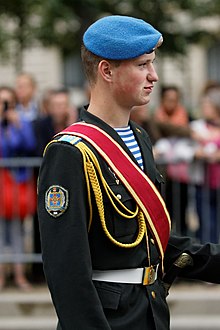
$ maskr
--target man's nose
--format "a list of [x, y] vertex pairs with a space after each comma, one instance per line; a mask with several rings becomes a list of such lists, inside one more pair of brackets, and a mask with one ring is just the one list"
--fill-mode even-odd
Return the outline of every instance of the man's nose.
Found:
[[152, 67], [147, 76], [147, 79], [152, 82], [156, 82], [160, 79], [159, 78], [156, 71], [154, 67]]

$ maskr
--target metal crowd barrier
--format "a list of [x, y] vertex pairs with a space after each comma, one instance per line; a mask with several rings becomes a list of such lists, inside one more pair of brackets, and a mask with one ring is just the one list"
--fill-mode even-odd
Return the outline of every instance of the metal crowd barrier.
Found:
[[[42, 158], [40, 157], [16, 157], [14, 158], [0, 158], [0, 170], [5, 168], [10, 169], [15, 169], [21, 167], [23, 167], [31, 169], [37, 169], [41, 166]], [[0, 263], [16, 263], [19, 259], [19, 263], [41, 263], [42, 261], [42, 257], [40, 253], [29, 253], [19, 254], [5, 253], [3, 254], [1, 250], [0, 253]], [[4, 188], [1, 188], [1, 191], [4, 195]]]
[[13, 158], [0, 158], [0, 168], [14, 168], [23, 167], [32, 168], [36, 167], [37, 168], [41, 165], [42, 159], [41, 157], [25, 157], [19, 158], [21, 157], [17, 157]]
[[[195, 185], [191, 184], [182, 185], [182, 183], [174, 182], [168, 180], [168, 184], [162, 185], [162, 195], [168, 205], [172, 210], [171, 218], [173, 223], [172, 226], [172, 230], [179, 235], [185, 235], [193, 237], [198, 242], [202, 241], [202, 243], [209, 240], [209, 233], [211, 224], [205, 220], [203, 224], [202, 232], [200, 233], [200, 237], [196, 237], [196, 232], [197, 234], [199, 224], [198, 215], [195, 208]], [[42, 161], [42, 157], [26, 157], [22, 158], [10, 158], [0, 159], [0, 168], [7, 168], [12, 169], [20, 167], [31, 168], [37, 170], [40, 166]], [[40, 253], [25, 253], [21, 255], [15, 255], [9, 253], [3, 254], [0, 250], [0, 263], [15, 263], [19, 257], [19, 262], [28, 263], [42, 263], [42, 258]], [[211, 211], [209, 203], [209, 189], [204, 189], [201, 199], [202, 207], [202, 213], [205, 219], [208, 219]], [[217, 210], [217, 218], [219, 219], [216, 228], [219, 235], [220, 229], [220, 190], [217, 190], [216, 194]], [[160, 171], [165, 174], [165, 182], [167, 182], [166, 173], [166, 163], [159, 161], [157, 164]], [[0, 192], [4, 193], [4, 189], [2, 187]]]

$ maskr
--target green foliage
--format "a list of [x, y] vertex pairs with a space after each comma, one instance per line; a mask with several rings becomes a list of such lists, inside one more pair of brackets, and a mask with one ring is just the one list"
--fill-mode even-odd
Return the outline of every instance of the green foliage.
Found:
[[220, 17], [220, 0], [214, 0], [120, 0], [26, 0], [0, 0], [0, 54], [8, 53], [10, 40], [17, 44], [17, 49], [22, 51], [26, 47], [30, 45], [34, 42], [39, 41], [45, 46], [55, 45], [60, 48], [63, 53], [67, 54], [79, 51], [83, 33], [88, 26], [98, 18], [104, 15], [114, 14], [129, 15], [141, 18], [147, 21], [160, 30], [164, 37], [164, 43], [161, 52], [170, 54], [185, 53], [188, 43], [203, 42], [215, 42], [219, 37], [218, 33], [214, 31], [210, 32], [205, 32], [205, 27], [195, 23], [201, 18], [216, 16]]
[[39, 22], [39, 18], [42, 13], [42, 6], [44, 2], [43, 0], [9, 0], [11, 1], [0, 0], [0, 54], [2, 58], [8, 60], [12, 59], [18, 67], [22, 67], [22, 52], [26, 47], [31, 45], [36, 39], [36, 28]]
[[[146, 20], [161, 31], [164, 37], [164, 43], [161, 51], [168, 54], [185, 53], [187, 46], [190, 42], [202, 42], [207, 39], [207, 33], [205, 33], [205, 39], [201, 32], [201, 28], [197, 28], [193, 21], [197, 18], [213, 15], [220, 14], [220, 9], [219, 0], [125, 0], [55, 0], [48, 0], [46, 6], [39, 37], [45, 44], [58, 44], [66, 54], [79, 50], [83, 32], [85, 31], [86, 27], [102, 15], [114, 14], [129, 15], [141, 18]], [[209, 33], [209, 38], [210, 42], [217, 39], [215, 33]], [[66, 24], [66, 29], [57, 28], [63, 19]]]

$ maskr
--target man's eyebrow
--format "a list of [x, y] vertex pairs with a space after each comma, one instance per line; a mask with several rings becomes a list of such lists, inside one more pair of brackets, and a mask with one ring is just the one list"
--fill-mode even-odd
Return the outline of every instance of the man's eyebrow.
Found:
[[146, 62], [153, 62], [156, 58], [156, 56], [154, 56], [154, 57], [146, 59]]

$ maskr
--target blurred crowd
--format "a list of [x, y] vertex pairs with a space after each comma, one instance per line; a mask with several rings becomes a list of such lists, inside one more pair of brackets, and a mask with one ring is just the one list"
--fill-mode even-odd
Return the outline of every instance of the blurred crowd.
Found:
[[[39, 100], [36, 81], [33, 76], [26, 73], [22, 73], [17, 76], [14, 86], [0, 86], [0, 160], [6, 160], [10, 158], [20, 159], [26, 157], [42, 157], [44, 148], [56, 133], [62, 130], [78, 119], [78, 109], [71, 104], [68, 90], [62, 88], [45, 90]], [[12, 278], [16, 286], [23, 290], [29, 290], [31, 286], [25, 273], [26, 268], [22, 258], [24, 251], [24, 223], [28, 216], [33, 218], [33, 238], [34, 253], [41, 253], [36, 206], [36, 192], [38, 168], [33, 168], [26, 166], [16, 166], [10, 167], [3, 164], [0, 168], [0, 186], [2, 190], [0, 201], [0, 256], [10, 252], [16, 257], [10, 268], [7, 263], [0, 264], [0, 289], [4, 288], [8, 279]], [[42, 266], [35, 264], [32, 269], [33, 277], [43, 276]]]
[[199, 102], [199, 110], [195, 117], [192, 117], [182, 103], [181, 92], [177, 86], [161, 86], [160, 106], [151, 113], [146, 106], [134, 108], [132, 115], [132, 119], [136, 121], [147, 130], [152, 140], [154, 156], [159, 166], [165, 177], [165, 188], [164, 195], [167, 206], [171, 216], [173, 229], [177, 234], [193, 236], [197, 240], [202, 243], [209, 242], [218, 243], [220, 231], [220, 84], [216, 82], [208, 82], [201, 94]]
[[[159, 168], [163, 174], [165, 183], [163, 193], [173, 224], [173, 230], [182, 235], [190, 235], [200, 242], [219, 242], [220, 224], [220, 85], [216, 82], [210, 82], [204, 87], [199, 104], [199, 112], [193, 117], [189, 113], [183, 103], [180, 89], [176, 86], [161, 86], [160, 103], [158, 108], [149, 110], [148, 105], [144, 106], [134, 107], [131, 114], [131, 119], [135, 121], [147, 131], [153, 144], [153, 152]], [[79, 119], [79, 110], [71, 101], [69, 90], [62, 88], [45, 90], [39, 99], [38, 87], [33, 76], [27, 73], [22, 73], [17, 76], [13, 87], [9, 86], [0, 86], [0, 160], [12, 158], [20, 159], [26, 157], [42, 157], [44, 148], [54, 135]], [[0, 255], [10, 252], [17, 256], [16, 260], [10, 265], [6, 263], [0, 263], [0, 290], [4, 288], [7, 283], [8, 279], [12, 278], [16, 286], [23, 290], [29, 290], [31, 285], [26, 273], [27, 268], [21, 257], [24, 252], [24, 224], [27, 218], [31, 216], [33, 220], [33, 253], [41, 253], [36, 206], [36, 190], [38, 169], [22, 165], [10, 167], [3, 164], [0, 169], [0, 186], [2, 190], [0, 201]], [[42, 264], [33, 264], [31, 270], [31, 281], [44, 280]], [[85, 86], [85, 93], [89, 100], [89, 91]]]

